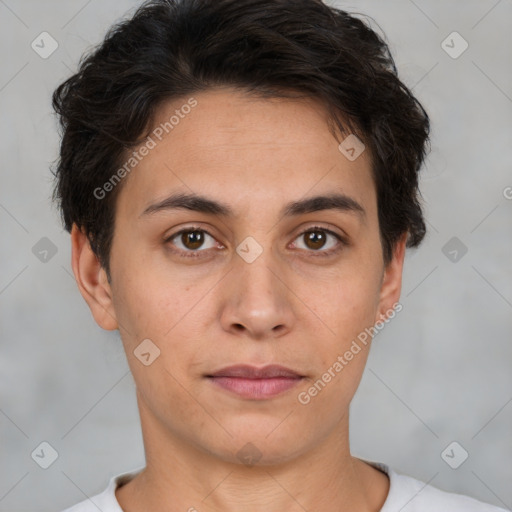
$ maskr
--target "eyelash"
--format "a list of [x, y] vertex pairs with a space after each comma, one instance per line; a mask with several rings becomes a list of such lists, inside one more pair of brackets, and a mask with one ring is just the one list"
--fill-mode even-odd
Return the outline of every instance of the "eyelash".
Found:
[[[333, 236], [338, 240], [339, 244], [337, 247], [324, 251], [320, 250], [316, 251], [310, 250], [311, 256], [316, 257], [328, 257], [334, 255], [343, 249], [343, 247], [349, 245], [345, 238], [334, 232], [326, 228], [319, 226], [311, 226], [306, 229], [297, 235], [297, 238], [311, 232], [321, 231]], [[165, 239], [164, 242], [167, 243], [171, 242], [180, 235], [184, 233], [199, 232], [205, 233], [209, 236], [215, 239], [216, 238], [203, 228], [192, 226], [183, 229], [173, 234]], [[180, 257], [187, 258], [199, 258], [206, 257], [200, 254], [201, 253], [208, 252], [208, 250], [194, 250], [196, 251], [189, 250], [185, 251], [172, 249], [172, 252], [179, 254]]]

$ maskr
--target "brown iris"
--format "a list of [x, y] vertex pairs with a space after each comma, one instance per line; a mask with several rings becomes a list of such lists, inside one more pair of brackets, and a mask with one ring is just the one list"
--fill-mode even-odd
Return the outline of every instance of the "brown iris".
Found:
[[204, 242], [204, 232], [195, 230], [197, 231], [189, 231], [182, 233], [181, 238], [183, 245], [189, 249], [197, 249], [201, 247]]
[[314, 249], [318, 249], [322, 248], [325, 244], [326, 240], [326, 233], [318, 230], [314, 231], [310, 231], [303, 234], [306, 239], [306, 244], [309, 248]]
[[[204, 232], [197, 230], [193, 231], [186, 231], [181, 234], [181, 240], [184, 246], [191, 250], [198, 249], [204, 244]], [[306, 240], [306, 245], [311, 249], [319, 250], [326, 244], [326, 233], [320, 230], [316, 230], [314, 231], [309, 231], [302, 234]]]

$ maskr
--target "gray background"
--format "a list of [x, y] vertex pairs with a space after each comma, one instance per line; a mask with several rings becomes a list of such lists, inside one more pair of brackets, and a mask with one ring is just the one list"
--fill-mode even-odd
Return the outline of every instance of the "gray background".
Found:
[[[351, 410], [351, 440], [353, 455], [381, 462], [440, 488], [469, 495], [505, 508], [512, 508], [512, 335], [512, 188], [512, 72], [512, 0], [446, 1], [366, 1], [329, 3], [372, 16], [386, 34], [403, 81], [412, 88], [432, 117], [432, 150], [423, 173], [422, 186], [429, 233], [421, 248], [407, 255], [402, 296], [403, 310], [376, 338], [365, 373]], [[49, 165], [57, 156], [59, 139], [49, 100], [54, 87], [76, 70], [79, 56], [101, 40], [109, 25], [130, 13], [140, 2], [129, 0], [0, 0], [0, 38], [3, 64], [0, 68], [1, 160], [0, 216], [1, 226], [0, 307], [1, 320], [0, 385], [0, 511], [58, 511], [103, 490], [111, 476], [145, 464], [133, 382], [117, 332], [104, 332], [96, 325], [75, 284], [70, 265], [70, 241], [49, 201], [52, 181]], [[447, 466], [440, 453], [455, 440], [470, 454], [458, 470]], [[42, 59], [30, 46], [42, 31], [48, 31], [60, 46], [48, 59]], [[51, 444], [60, 456], [45, 471], [30, 456], [43, 440]], [[455, 30], [470, 44], [458, 58], [449, 57], [440, 43]], [[42, 262], [31, 249], [46, 236], [58, 251]], [[459, 248], [444, 245], [457, 236]], [[461, 259], [461, 243], [468, 249]]]

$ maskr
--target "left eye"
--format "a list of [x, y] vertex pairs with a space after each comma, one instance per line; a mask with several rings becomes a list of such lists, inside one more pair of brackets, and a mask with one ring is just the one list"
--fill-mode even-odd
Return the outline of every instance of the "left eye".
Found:
[[[170, 242], [179, 249], [177, 252], [186, 253], [185, 257], [197, 257], [199, 252], [204, 252], [215, 247], [215, 238], [203, 229], [197, 228], [188, 228], [178, 232], [166, 239], [166, 242]], [[325, 228], [317, 227], [311, 227], [299, 234], [295, 240], [303, 238], [305, 240], [304, 247], [297, 247], [300, 249], [310, 250], [307, 252], [316, 252], [323, 256], [336, 252], [344, 242], [341, 236]], [[329, 237], [333, 240], [327, 250], [325, 247]], [[211, 239], [210, 245], [206, 247], [204, 245], [207, 238]]]
[[[339, 244], [343, 242], [342, 238], [340, 236], [333, 232], [324, 228], [317, 227], [313, 227], [301, 233], [298, 237], [298, 239], [304, 238], [306, 247], [306, 250], [311, 249], [315, 252], [319, 252], [323, 255], [334, 253], [338, 248]], [[327, 249], [324, 248], [329, 236], [330, 237], [335, 239]], [[320, 249], [325, 249], [321, 251]]]

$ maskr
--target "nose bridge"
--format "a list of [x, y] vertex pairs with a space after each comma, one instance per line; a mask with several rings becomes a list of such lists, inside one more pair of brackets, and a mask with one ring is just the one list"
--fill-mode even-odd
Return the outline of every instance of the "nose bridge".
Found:
[[[276, 259], [272, 249], [269, 244], [259, 255], [255, 248], [251, 246], [251, 242], [245, 242], [238, 247], [237, 252], [239, 257], [237, 263], [237, 279], [240, 280], [241, 290], [247, 292], [247, 295], [253, 299], [268, 297], [272, 297], [274, 301], [277, 299], [276, 294], [280, 293], [278, 289], [283, 286], [282, 282], [275, 276], [278, 274], [277, 268], [279, 264]], [[250, 258], [246, 260], [246, 255]]]
[[274, 336], [289, 329], [293, 318], [291, 307], [289, 293], [280, 274], [280, 263], [267, 238], [268, 245], [264, 247], [252, 237], [248, 237], [238, 245], [230, 277], [229, 292], [225, 298], [222, 315], [222, 321], [225, 329], [238, 332], [243, 331], [255, 338]]

